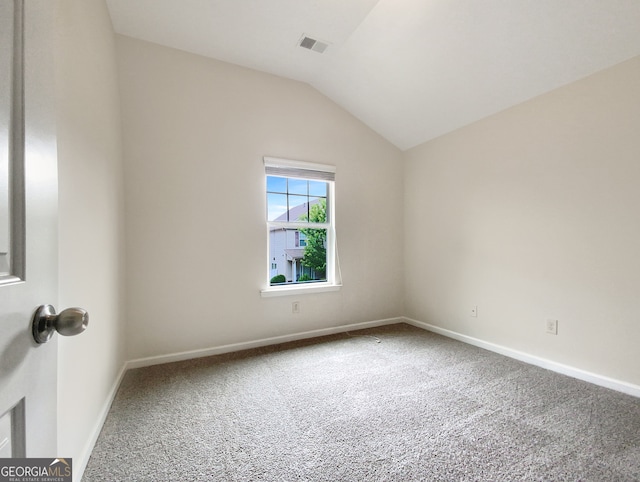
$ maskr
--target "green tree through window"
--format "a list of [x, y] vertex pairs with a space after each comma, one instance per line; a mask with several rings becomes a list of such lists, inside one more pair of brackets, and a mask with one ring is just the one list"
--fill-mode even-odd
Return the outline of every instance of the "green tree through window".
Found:
[[[304, 249], [304, 255], [301, 262], [303, 266], [313, 269], [316, 273], [319, 279], [324, 279], [326, 276], [327, 261], [326, 252], [326, 229], [310, 229], [299, 229], [306, 237], [306, 245]], [[302, 219], [315, 223], [326, 223], [326, 199], [321, 199], [320, 201], [312, 205], [309, 210], [309, 215], [304, 215]]]

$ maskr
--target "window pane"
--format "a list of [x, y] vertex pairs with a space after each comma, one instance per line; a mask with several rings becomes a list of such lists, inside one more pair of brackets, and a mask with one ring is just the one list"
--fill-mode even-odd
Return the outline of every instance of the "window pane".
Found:
[[286, 178], [271, 176], [267, 176], [267, 192], [271, 192], [286, 193], [287, 191], [287, 180]]
[[271, 231], [269, 235], [270, 253], [271, 259], [278, 262], [271, 262], [270, 282], [272, 286], [282, 284], [308, 283], [326, 281], [327, 256], [326, 250], [327, 229], [320, 229], [306, 228], [302, 230], [282, 229]]
[[288, 181], [289, 182], [288, 189], [289, 194], [293, 194], [308, 195], [308, 181], [306, 180], [297, 179], [293, 178], [289, 178]]
[[319, 181], [309, 181], [309, 196], [327, 197], [327, 183]]
[[309, 198], [309, 214], [308, 221], [311, 223], [323, 223], [327, 222], [326, 207], [326, 198]]
[[287, 213], [287, 196], [284, 194], [277, 194], [267, 193], [268, 219], [270, 221], [287, 221], [286, 215]]
[[297, 281], [300, 282], [326, 281], [327, 254], [326, 245], [327, 233], [327, 229], [316, 229], [310, 228], [301, 230], [300, 240], [304, 240], [304, 246], [302, 256], [300, 260], [297, 275]]
[[308, 196], [289, 195], [289, 221], [303, 221], [308, 219]]

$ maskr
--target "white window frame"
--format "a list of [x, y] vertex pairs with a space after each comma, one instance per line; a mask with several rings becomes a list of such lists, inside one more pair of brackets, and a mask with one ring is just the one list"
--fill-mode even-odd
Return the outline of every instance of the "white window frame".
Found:
[[[335, 207], [336, 203], [335, 192], [335, 166], [299, 161], [269, 157], [264, 157], [265, 177], [265, 187], [264, 196], [266, 208], [265, 213], [267, 240], [267, 254], [265, 260], [265, 283], [261, 291], [261, 297], [294, 295], [332, 291], [340, 290], [341, 283], [338, 278], [337, 267], [335, 224]], [[277, 222], [268, 220], [268, 205], [266, 205], [266, 180], [268, 175], [278, 175], [285, 177], [312, 180], [322, 180], [327, 183], [327, 223], [314, 223], [312, 228], [327, 229], [327, 261], [326, 280], [312, 283], [291, 283], [286, 285], [270, 286], [271, 262], [269, 240], [269, 230], [273, 227], [281, 227], [303, 229], [310, 227], [309, 223], [301, 222]]]

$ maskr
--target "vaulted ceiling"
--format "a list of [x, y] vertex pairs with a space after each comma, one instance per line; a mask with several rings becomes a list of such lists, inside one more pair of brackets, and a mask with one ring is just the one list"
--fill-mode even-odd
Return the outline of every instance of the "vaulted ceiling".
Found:
[[[640, 54], [640, 1], [636, 0], [107, 0], [115, 29], [118, 33], [308, 83], [323, 93], [401, 149], [409, 148]], [[299, 47], [299, 42], [306, 35], [329, 45], [323, 53]]]

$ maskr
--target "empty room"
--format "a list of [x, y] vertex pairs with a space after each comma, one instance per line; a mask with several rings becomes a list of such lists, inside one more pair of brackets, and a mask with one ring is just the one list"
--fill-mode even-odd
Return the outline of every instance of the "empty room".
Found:
[[0, 0], [3, 133], [0, 196], [0, 469], [19, 473], [29, 461], [43, 460], [75, 481], [309, 481], [499, 480], [640, 481], [640, 77], [640, 3], [635, 0], [347, 0]]

